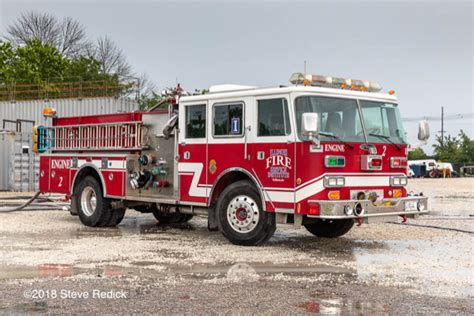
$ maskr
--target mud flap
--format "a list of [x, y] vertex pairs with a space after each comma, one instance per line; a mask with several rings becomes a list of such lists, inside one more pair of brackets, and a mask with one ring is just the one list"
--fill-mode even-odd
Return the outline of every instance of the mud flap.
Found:
[[217, 213], [215, 209], [215, 207], [210, 207], [208, 210], [208, 230], [211, 231], [217, 231], [218, 229], [218, 222]]
[[71, 215], [73, 216], [77, 216], [78, 215], [77, 204], [76, 197], [73, 195], [70, 200], [71, 201], [70, 206], [70, 210], [69, 210]]

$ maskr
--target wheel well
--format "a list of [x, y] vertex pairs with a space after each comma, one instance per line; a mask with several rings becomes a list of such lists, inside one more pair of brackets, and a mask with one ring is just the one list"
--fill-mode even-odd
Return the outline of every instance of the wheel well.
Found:
[[226, 187], [232, 183], [242, 180], [247, 180], [254, 184], [258, 190], [258, 187], [253, 179], [248, 175], [241, 171], [232, 171], [227, 173], [219, 179], [217, 183], [214, 187], [212, 192], [212, 196], [210, 198], [210, 203], [209, 203], [211, 207], [216, 205], [217, 204], [217, 200], [219, 196]]
[[75, 188], [85, 177], [90, 176], [94, 177], [97, 181], [101, 187], [103, 194], [105, 195], [104, 189], [103, 185], [102, 180], [97, 170], [92, 167], [88, 166], [79, 170], [76, 175], [72, 186], [71, 195], [75, 194], [74, 193]]

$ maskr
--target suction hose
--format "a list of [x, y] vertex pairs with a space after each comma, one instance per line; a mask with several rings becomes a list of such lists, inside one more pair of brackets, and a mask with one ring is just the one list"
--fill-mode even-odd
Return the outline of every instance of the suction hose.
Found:
[[28, 201], [21, 205], [14, 208], [8, 209], [0, 209], [0, 214], [1, 212], [5, 213], [18, 211], [23, 209], [32, 203], [41, 193], [42, 192], [38, 192], [40, 191], [36, 192], [34, 196], [29, 199]]

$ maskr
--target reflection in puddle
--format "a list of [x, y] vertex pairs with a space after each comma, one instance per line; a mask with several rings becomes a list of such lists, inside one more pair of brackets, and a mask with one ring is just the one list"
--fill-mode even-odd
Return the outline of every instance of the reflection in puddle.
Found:
[[320, 274], [329, 274], [355, 276], [355, 271], [349, 269], [324, 265], [306, 265], [257, 263], [243, 263], [212, 265], [201, 264], [189, 266], [175, 265], [162, 266], [153, 261], [141, 261], [139, 262], [134, 262], [132, 266], [105, 265], [95, 268], [87, 269], [64, 264], [44, 264], [36, 267], [26, 266], [8, 266], [0, 267], [0, 280], [13, 279], [49, 278], [62, 277], [71, 277], [77, 275], [87, 275], [101, 277], [116, 277], [128, 275], [152, 277], [161, 277], [169, 275], [178, 275], [186, 277], [203, 279], [219, 277], [223, 277], [230, 281], [243, 281], [258, 280], [261, 275], [274, 275], [279, 274], [305, 276], [314, 276]]
[[13, 315], [23, 314], [38, 313], [45, 312], [48, 308], [47, 302], [45, 301], [38, 301], [36, 302], [26, 303], [20, 304], [4, 307], [0, 307], [0, 314]]
[[364, 301], [353, 301], [349, 299], [337, 298], [329, 298], [317, 295], [313, 295], [314, 299], [298, 304], [297, 307], [301, 308], [310, 313], [314, 313], [324, 315], [343, 315], [347, 314], [351, 315], [354, 314], [358, 315], [362, 314], [389, 315], [389, 308], [387, 304]]

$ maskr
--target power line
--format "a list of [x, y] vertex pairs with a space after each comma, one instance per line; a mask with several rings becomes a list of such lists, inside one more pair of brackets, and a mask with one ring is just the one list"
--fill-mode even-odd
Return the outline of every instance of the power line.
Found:
[[[474, 113], [460, 113], [458, 114], [444, 115], [444, 121], [449, 120], [462, 120], [467, 119], [474, 118]], [[402, 118], [402, 121], [407, 122], [423, 120], [430, 121], [439, 121], [441, 120], [441, 116], [421, 116], [417, 117], [414, 117]]]

